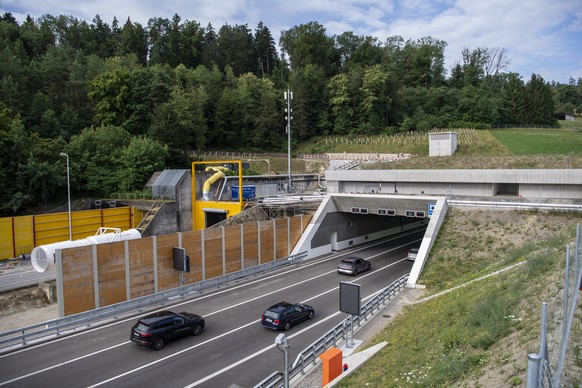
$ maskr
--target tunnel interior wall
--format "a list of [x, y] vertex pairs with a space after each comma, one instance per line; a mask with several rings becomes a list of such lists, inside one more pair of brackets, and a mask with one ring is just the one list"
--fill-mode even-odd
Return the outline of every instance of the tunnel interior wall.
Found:
[[315, 250], [329, 245], [333, 249], [340, 249], [381, 238], [412, 228], [428, 223], [428, 219], [420, 218], [411, 218], [398, 216], [390, 217], [387, 216], [355, 214], [340, 212], [327, 213], [311, 241], [311, 249]]

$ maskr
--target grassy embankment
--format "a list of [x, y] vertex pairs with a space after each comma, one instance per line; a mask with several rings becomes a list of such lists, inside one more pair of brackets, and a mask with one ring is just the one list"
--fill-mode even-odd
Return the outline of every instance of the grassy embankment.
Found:
[[[582, 223], [582, 214], [463, 210], [451, 208], [419, 282], [427, 286], [426, 295], [444, 291], [518, 262], [527, 261], [523, 264], [508, 271], [473, 283], [425, 302], [409, 306], [384, 329], [367, 347], [386, 340], [388, 345], [359, 370], [339, 385], [344, 387], [461, 386], [490, 387], [524, 386], [528, 353], [539, 351], [539, 328], [542, 302], [547, 300], [551, 323], [559, 316], [563, 278], [565, 244], [574, 238], [575, 223]], [[571, 336], [572, 340], [569, 349], [569, 364], [565, 371], [569, 382], [576, 386], [582, 383], [582, 329], [580, 323], [582, 314], [579, 310]], [[554, 323], [550, 328], [550, 338], [560, 335], [560, 327]], [[555, 342], [550, 352], [560, 352]]]
[[[404, 133], [395, 135], [319, 137], [299, 145], [292, 155], [335, 153], [407, 153], [417, 155], [410, 160], [362, 165], [360, 168], [371, 169], [413, 169], [496, 168], [582, 168], [582, 117], [574, 121], [561, 121], [561, 129], [550, 130], [528, 129], [491, 131], [487, 130], [461, 129], [454, 129], [458, 134], [458, 150], [452, 157], [428, 157], [429, 147], [428, 133]], [[257, 154], [250, 163], [251, 170], [258, 174], [266, 174], [269, 166], [264, 160], [269, 159], [271, 171], [282, 174], [287, 173], [288, 161], [286, 157], [275, 157]], [[292, 158], [292, 172], [320, 173], [325, 171], [325, 161]]]

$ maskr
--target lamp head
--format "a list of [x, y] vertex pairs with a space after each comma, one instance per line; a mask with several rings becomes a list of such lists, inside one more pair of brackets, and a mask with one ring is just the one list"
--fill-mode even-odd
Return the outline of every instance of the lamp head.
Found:
[[276, 337], [275, 342], [276, 345], [283, 345], [285, 342], [286, 338], [285, 334], [281, 333]]

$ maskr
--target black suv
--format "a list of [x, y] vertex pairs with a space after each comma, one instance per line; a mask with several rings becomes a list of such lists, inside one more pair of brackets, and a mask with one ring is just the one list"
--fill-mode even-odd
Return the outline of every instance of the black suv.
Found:
[[371, 264], [369, 261], [362, 259], [358, 257], [348, 257], [340, 261], [337, 268], [338, 273], [356, 275], [361, 272], [366, 271], [371, 269]]
[[173, 339], [190, 334], [196, 336], [201, 333], [205, 325], [205, 321], [201, 316], [185, 312], [177, 313], [169, 311], [161, 311], [146, 316], [139, 319], [137, 323], [132, 327], [130, 340], [142, 346], [150, 347], [156, 350], [162, 349], [166, 342]]
[[301, 322], [307, 319], [312, 319], [314, 316], [314, 310], [311, 306], [304, 304], [292, 304], [283, 301], [272, 306], [263, 313], [261, 320], [262, 326], [272, 329], [277, 330], [281, 329], [285, 330], [289, 330], [291, 326]]

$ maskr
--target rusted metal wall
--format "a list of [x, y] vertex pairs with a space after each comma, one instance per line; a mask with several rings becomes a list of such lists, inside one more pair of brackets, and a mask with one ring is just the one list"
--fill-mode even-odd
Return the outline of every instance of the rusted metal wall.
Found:
[[225, 255], [226, 273], [229, 273], [239, 271], [242, 269], [241, 258], [242, 260], [241, 251], [241, 229], [240, 225], [230, 225], [223, 228], [225, 237]]
[[244, 267], [247, 268], [258, 265], [259, 263], [259, 251], [258, 238], [259, 234], [258, 223], [253, 223], [242, 224], [243, 232], [243, 239], [245, 243], [243, 248], [244, 260]]
[[274, 220], [265, 221], [259, 222], [260, 243], [260, 247], [259, 264], [268, 262], [273, 261], [274, 257], [274, 225], [275, 225]]
[[156, 237], [156, 254], [157, 260], [158, 292], [175, 288], [180, 286], [180, 279], [179, 272], [173, 268], [173, 247], [179, 247], [179, 236], [176, 232], [175, 234], [169, 234], [161, 235]]
[[121, 241], [111, 243], [95, 245], [96, 254], [99, 259], [97, 262], [97, 269], [99, 289], [99, 301], [101, 306], [109, 305], [121, 302], [126, 300], [126, 280], [125, 276], [126, 272], [125, 259], [125, 243]]
[[61, 266], [62, 278], [62, 284], [59, 285], [63, 291], [62, 302], [59, 298], [59, 305], [64, 307], [64, 315], [69, 315], [93, 309], [97, 307], [95, 303], [94, 275], [93, 260], [93, 246], [84, 246], [62, 251], [62, 262]]
[[[288, 256], [311, 218], [311, 215], [288, 218], [156, 236], [139, 239], [72, 248], [60, 250], [60, 258], [57, 262], [57, 281], [62, 293], [59, 309], [62, 315], [69, 315], [186, 285], [232, 272]], [[190, 273], [180, 271], [173, 268], [173, 247], [183, 247], [190, 258]]]
[[209, 279], [215, 277], [223, 275], [223, 260], [222, 237], [222, 228], [217, 228], [213, 229], [208, 229], [204, 230], [204, 251], [205, 273], [205, 279]]
[[199, 231], [189, 231], [182, 234], [182, 249], [183, 247], [190, 258], [190, 273], [184, 273], [184, 284], [190, 284], [204, 280], [203, 276], [202, 259], [203, 248], [202, 239], [203, 234]]
[[129, 261], [130, 295], [130, 300], [142, 296], [150, 295], [156, 292], [155, 288], [154, 265], [154, 242], [153, 238], [144, 238], [140, 239], [132, 240], [127, 241]]

